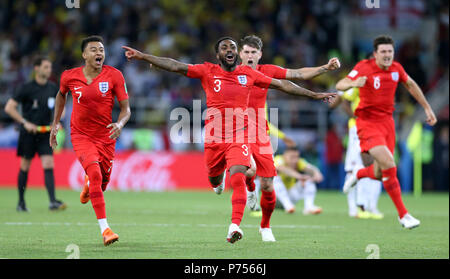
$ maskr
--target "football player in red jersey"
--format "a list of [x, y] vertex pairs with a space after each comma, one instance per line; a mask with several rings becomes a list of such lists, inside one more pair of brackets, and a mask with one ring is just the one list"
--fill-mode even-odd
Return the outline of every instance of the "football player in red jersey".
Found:
[[426, 116], [426, 123], [432, 126], [437, 122], [434, 112], [424, 96], [422, 91], [415, 81], [408, 75], [400, 64], [394, 60], [394, 41], [390, 36], [381, 35], [374, 39], [374, 58], [360, 61], [346, 77], [338, 82], [336, 86], [338, 90], [344, 91], [352, 87], [360, 87], [360, 102], [355, 110], [357, 133], [360, 140], [361, 152], [368, 152], [376, 161], [368, 167], [356, 170], [344, 184], [344, 192], [354, 186], [358, 179], [365, 177], [381, 180], [386, 191], [389, 195], [397, 209], [400, 223], [403, 227], [411, 229], [420, 225], [420, 221], [409, 214], [401, 199], [401, 190], [397, 175], [397, 170], [393, 155], [395, 146], [395, 125], [393, 117], [395, 93], [398, 83], [401, 82], [424, 109]]
[[[104, 245], [106, 246], [118, 240], [118, 235], [112, 232], [107, 222], [103, 192], [106, 188], [109, 181], [114, 158], [116, 140], [130, 117], [130, 109], [125, 81], [121, 72], [113, 67], [104, 65], [105, 51], [102, 38], [98, 36], [91, 36], [84, 39], [81, 44], [82, 56], [86, 65], [64, 71], [61, 77], [60, 88], [55, 101], [55, 112], [50, 137], [50, 144], [54, 149], [57, 145], [56, 136], [62, 111], [65, 105], [67, 93], [71, 91], [73, 99], [73, 108], [71, 118], [71, 141], [75, 152], [88, 177], [88, 183], [84, 188], [80, 196], [80, 202], [87, 203], [90, 199], [98, 220], [103, 238]], [[112, 122], [112, 111], [116, 97], [120, 107], [120, 113], [116, 122]]]
[[[183, 63], [173, 59], [154, 56], [149, 54], [145, 54], [132, 48], [124, 46], [125, 56], [129, 59], [143, 60], [159, 68], [184, 75], [191, 78], [197, 78], [201, 80], [203, 88], [206, 94], [207, 112], [205, 123], [205, 158], [209, 181], [212, 187], [216, 189], [222, 187], [224, 171], [228, 169], [230, 173], [230, 183], [233, 190], [232, 199], [232, 217], [227, 236], [227, 241], [233, 243], [242, 238], [243, 233], [239, 226], [241, 222], [246, 203], [246, 181], [245, 173], [250, 166], [251, 149], [248, 143], [248, 134], [243, 132], [249, 128], [246, 119], [250, 89], [253, 85], [265, 88], [272, 87], [293, 95], [306, 96], [315, 99], [329, 100], [334, 97], [336, 93], [316, 93], [300, 87], [288, 81], [273, 79], [247, 66], [237, 65], [238, 53], [238, 46], [235, 40], [229, 37], [225, 37], [218, 40], [214, 47], [219, 64], [214, 64], [207, 62], [195, 65]], [[227, 117], [231, 110], [231, 119]]]
[[[246, 175], [247, 191], [248, 189], [247, 203], [250, 209], [256, 208], [257, 196], [255, 189], [255, 185], [253, 181], [256, 175], [260, 178], [261, 196], [261, 204], [262, 218], [260, 228], [263, 241], [276, 241], [270, 228], [270, 217], [275, 207], [276, 199], [275, 193], [273, 190], [273, 179], [277, 174], [274, 164], [273, 155], [273, 151], [268, 134], [268, 128], [265, 111], [268, 88], [253, 87], [250, 96], [248, 106], [256, 112], [256, 117], [253, 121], [256, 125], [258, 132], [258, 136], [255, 143], [251, 143], [252, 156], [254, 160], [256, 169], [253, 167], [247, 171]], [[335, 57], [330, 59], [326, 65], [321, 66], [296, 69], [286, 69], [275, 65], [265, 64], [259, 64], [262, 54], [263, 43], [261, 39], [254, 35], [244, 37], [241, 41], [240, 57], [243, 65], [246, 65], [270, 77], [278, 79], [299, 80], [307, 80], [326, 72], [340, 68], [340, 61]], [[264, 118], [261, 122], [259, 117]], [[262, 122], [264, 125], [257, 125]]]

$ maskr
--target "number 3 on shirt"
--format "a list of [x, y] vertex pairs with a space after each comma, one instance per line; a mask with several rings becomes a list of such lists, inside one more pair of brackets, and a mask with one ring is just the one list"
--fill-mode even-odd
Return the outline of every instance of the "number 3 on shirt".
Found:
[[214, 85], [215, 85], [213, 89], [214, 89], [215, 92], [219, 92], [221, 89], [221, 80], [216, 79], [215, 81], [214, 79]]

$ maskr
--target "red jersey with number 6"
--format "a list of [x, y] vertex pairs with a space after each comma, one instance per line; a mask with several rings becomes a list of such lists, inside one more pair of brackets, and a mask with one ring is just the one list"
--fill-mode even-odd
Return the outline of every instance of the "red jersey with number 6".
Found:
[[126, 86], [124, 78], [121, 72], [115, 68], [107, 65], [104, 65], [100, 74], [96, 77], [88, 85], [87, 80], [82, 71], [83, 67], [78, 67], [64, 71], [61, 77], [60, 86], [60, 92], [64, 95], [71, 91], [73, 99], [73, 109], [71, 117], [71, 135], [87, 136], [93, 140], [105, 143], [111, 143], [116, 141], [109, 138], [109, 130], [107, 126], [112, 123], [112, 111], [114, 104], [114, 96], [119, 102], [128, 98]]
[[394, 61], [390, 67], [386, 70], [381, 69], [376, 63], [374, 58], [363, 60], [356, 64], [352, 71], [346, 76], [352, 80], [354, 80], [365, 75], [367, 78], [365, 85], [360, 88], [360, 101], [356, 109], [355, 114], [358, 118], [374, 121], [383, 121], [387, 118], [392, 116], [394, 110], [395, 98], [395, 93], [399, 82], [407, 82], [408, 76], [401, 64]]

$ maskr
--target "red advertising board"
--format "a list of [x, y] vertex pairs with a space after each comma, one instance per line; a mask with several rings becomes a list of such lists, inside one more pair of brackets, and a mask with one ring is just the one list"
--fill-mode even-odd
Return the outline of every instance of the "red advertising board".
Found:
[[[108, 186], [108, 190], [135, 191], [159, 191], [183, 189], [209, 189], [204, 161], [203, 153], [199, 152], [185, 152], [181, 153], [169, 152], [155, 152], [127, 151], [125, 152], [116, 152], [116, 157], [113, 164], [111, 180]], [[65, 150], [54, 155], [55, 163], [54, 169], [56, 188], [64, 188], [81, 189], [84, 182], [84, 172], [73, 151], [69, 150]], [[0, 181], [0, 187], [17, 185], [17, 180], [20, 163], [20, 158], [16, 156], [16, 151], [13, 149], [0, 149], [0, 168], [1, 172]], [[31, 187], [44, 187], [44, 176], [39, 158], [36, 156], [33, 160], [28, 178], [28, 185]]]

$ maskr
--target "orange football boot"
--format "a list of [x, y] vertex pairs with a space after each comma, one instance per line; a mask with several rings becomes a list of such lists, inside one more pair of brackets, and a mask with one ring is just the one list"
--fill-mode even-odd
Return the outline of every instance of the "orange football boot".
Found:
[[113, 232], [110, 228], [108, 228], [102, 233], [104, 245], [107, 246], [119, 240], [119, 236]]
[[87, 175], [85, 175], [85, 183], [82, 192], [80, 194], [80, 201], [82, 204], [86, 204], [90, 200], [89, 193], [89, 179]]

